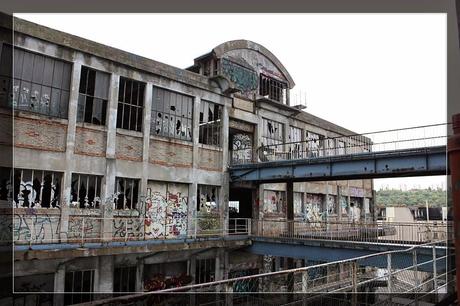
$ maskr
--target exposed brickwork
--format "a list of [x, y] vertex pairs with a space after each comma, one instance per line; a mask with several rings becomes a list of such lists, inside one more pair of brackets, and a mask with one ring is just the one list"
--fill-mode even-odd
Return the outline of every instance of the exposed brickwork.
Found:
[[219, 151], [202, 148], [199, 148], [198, 153], [199, 158], [198, 161], [198, 168], [205, 170], [216, 171], [222, 171], [222, 151]]
[[192, 168], [192, 155], [193, 149], [191, 145], [190, 146], [183, 144], [174, 143], [166, 141], [152, 139], [150, 140], [149, 157], [149, 162], [154, 164], [158, 164], [166, 166], [181, 167], [185, 167]]
[[117, 134], [116, 139], [116, 159], [122, 159], [136, 161], [142, 161], [142, 154], [143, 142], [142, 138], [124, 135]]
[[95, 156], [105, 156], [107, 137], [106, 132], [80, 127], [76, 127], [75, 144], [75, 153], [78, 154], [88, 155]]
[[18, 117], [14, 117], [14, 146], [19, 147], [29, 148], [52, 151], [65, 152], [66, 148], [66, 143], [67, 125], [47, 120], [42, 120]]

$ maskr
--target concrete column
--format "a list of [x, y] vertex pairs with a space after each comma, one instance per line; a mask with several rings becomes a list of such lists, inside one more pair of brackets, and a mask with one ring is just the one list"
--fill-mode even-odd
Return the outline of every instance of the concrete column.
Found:
[[109, 293], [113, 293], [113, 287], [114, 265], [113, 256], [108, 256], [104, 255], [97, 258], [98, 262], [98, 267], [96, 271], [98, 282], [95, 281], [94, 288], [94, 292]]
[[196, 169], [198, 166], [198, 160], [200, 159], [199, 152], [199, 115], [200, 111], [201, 99], [199, 96], [195, 96], [193, 107], [193, 154], [192, 159], [193, 169]]
[[119, 81], [120, 75], [112, 74], [110, 78], [110, 87], [108, 99], [107, 134], [106, 157], [106, 165], [105, 182], [103, 190], [102, 216], [104, 219], [101, 226], [103, 239], [110, 240], [112, 236], [112, 223], [110, 219], [113, 218], [113, 196], [115, 192], [116, 161], [115, 157], [116, 151], [116, 131], [117, 113], [118, 99]]
[[53, 305], [56, 306], [60, 306], [64, 305], [64, 294], [58, 294], [65, 292], [65, 273], [66, 273], [64, 265], [60, 265], [54, 275], [54, 294]]
[[223, 158], [222, 169], [222, 185], [219, 196], [220, 202], [219, 214], [221, 218], [220, 217], [220, 221], [225, 234], [229, 223], [229, 211], [228, 207], [229, 197], [229, 175], [227, 171], [228, 159], [229, 151], [228, 153], [229, 141], [229, 119], [228, 110], [227, 106], [224, 106], [222, 112], [222, 128], [221, 132], [222, 146], [222, 154]]
[[66, 144], [65, 160], [66, 169], [64, 174], [63, 189], [64, 195], [60, 204], [61, 208], [60, 236], [61, 242], [65, 242], [67, 238], [69, 215], [69, 206], [71, 194], [71, 177], [75, 167], [74, 162], [75, 135], [76, 131], [76, 122], [78, 102], [80, 77], [81, 73], [81, 62], [75, 61], [72, 68], [71, 83], [68, 111], [68, 120]]
[[142, 161], [143, 165], [142, 170], [142, 174], [140, 190], [139, 206], [138, 207], [140, 213], [144, 218], [145, 214], [145, 198], [147, 195], [147, 187], [149, 174], [148, 173], [149, 159], [150, 137], [151, 116], [152, 96], [152, 83], [147, 83], [146, 86], [144, 98], [143, 121], [143, 148]]
[[292, 181], [288, 181], [286, 184], [286, 194], [287, 206], [286, 217], [288, 228], [288, 234], [291, 238], [294, 234], [294, 194], [293, 187], [294, 183]]
[[194, 237], [195, 231], [197, 212], [197, 204], [198, 206], [197, 200], [198, 196], [197, 191], [198, 185], [196, 181], [195, 181], [190, 184], [189, 185], [189, 198], [187, 210], [187, 235], [190, 236]]
[[225, 250], [221, 249], [220, 249], [216, 251], [215, 266], [215, 280], [217, 281], [222, 280], [224, 279], [225, 263]]
[[337, 190], [337, 196], [338, 210], [337, 212], [338, 216], [338, 220], [341, 221], [342, 221], [342, 214], [341, 199], [341, 195], [342, 195], [340, 186], [338, 185], [336, 186]]
[[196, 256], [194, 255], [195, 256], [191, 256], [189, 260], [190, 261], [188, 274], [192, 277], [192, 281], [191, 284], [196, 284]]

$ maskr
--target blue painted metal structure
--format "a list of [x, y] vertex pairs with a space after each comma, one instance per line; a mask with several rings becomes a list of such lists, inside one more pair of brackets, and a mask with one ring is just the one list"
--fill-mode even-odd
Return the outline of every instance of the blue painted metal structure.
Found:
[[420, 149], [406, 149], [393, 151], [362, 153], [338, 156], [291, 160], [286, 160], [229, 166], [230, 177], [232, 182], [246, 182], [269, 183], [292, 181], [316, 181], [383, 178], [392, 177], [441, 175], [446, 174], [447, 170], [446, 146], [438, 146]]
[[[369, 255], [387, 251], [400, 250], [408, 249], [412, 245], [403, 245], [374, 243], [356, 242], [322, 241], [277, 241], [272, 239], [252, 237], [252, 245], [245, 248], [246, 251], [260, 255], [267, 255], [327, 262], [349, 259], [361, 256]], [[392, 260], [393, 267], [402, 269], [412, 265], [412, 253], [394, 254]], [[432, 251], [432, 247], [417, 248], [417, 263], [423, 263], [433, 259]], [[364, 264], [375, 267], [386, 268], [386, 260], [379, 257], [373, 257], [360, 262], [360, 264]], [[448, 249], [445, 247], [436, 246], [436, 256], [439, 257], [445, 256]], [[433, 262], [418, 267], [420, 271], [433, 272]], [[442, 271], [446, 266], [445, 258], [437, 261], [437, 267], [438, 271]]]

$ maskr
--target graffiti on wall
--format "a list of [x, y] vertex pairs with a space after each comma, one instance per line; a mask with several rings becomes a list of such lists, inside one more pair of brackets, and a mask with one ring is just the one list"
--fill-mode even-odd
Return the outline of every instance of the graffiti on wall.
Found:
[[101, 231], [101, 220], [97, 218], [92, 217], [74, 216], [70, 216], [69, 218], [67, 234], [67, 238], [69, 239], [86, 238], [84, 239], [99, 238]]
[[233, 135], [232, 144], [232, 159], [235, 161], [251, 161], [252, 159], [252, 138], [250, 134], [240, 133], [238, 133]]
[[348, 197], [346, 196], [340, 196], [340, 201], [341, 213], [343, 214], [347, 214], [348, 210]]
[[334, 195], [328, 195], [327, 198], [327, 214], [329, 215], [338, 213], [337, 212], [336, 208], [337, 206], [337, 197]]
[[115, 238], [122, 238], [133, 239], [142, 238], [143, 234], [143, 229], [144, 229], [143, 225], [144, 223], [142, 219], [138, 217], [136, 218], [126, 218], [121, 217], [113, 219], [113, 223], [112, 236]]
[[150, 238], [156, 239], [161, 238], [174, 238], [180, 236], [186, 235], [187, 231], [187, 218], [188, 196], [188, 185], [186, 184], [162, 183], [156, 182], [154, 183], [149, 183], [150, 195], [146, 202], [145, 229], [145, 235], [147, 239]]
[[13, 226], [13, 240], [18, 243], [27, 243], [31, 241], [35, 243], [51, 242], [59, 240], [60, 228], [60, 217], [55, 215], [46, 215], [26, 214], [24, 215], [14, 215]]
[[294, 214], [301, 214], [303, 210], [303, 193], [299, 192], [294, 192], [293, 196], [294, 206]]
[[283, 191], [264, 190], [264, 213], [275, 213], [282, 212], [284, 207], [284, 191]]
[[256, 72], [239, 64], [229, 60], [230, 59], [222, 58], [220, 64], [221, 62], [221, 73], [235, 83], [236, 87], [242, 91], [242, 92], [246, 92], [257, 89], [258, 83], [258, 78]]
[[306, 197], [305, 210], [305, 217], [306, 221], [311, 222], [317, 222], [321, 221], [322, 217], [323, 214], [321, 210], [323, 199], [322, 195], [320, 194], [313, 194], [307, 193]]

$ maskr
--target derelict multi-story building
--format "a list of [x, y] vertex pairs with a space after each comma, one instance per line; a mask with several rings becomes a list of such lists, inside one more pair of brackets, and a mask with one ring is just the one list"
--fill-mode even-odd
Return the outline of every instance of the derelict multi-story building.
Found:
[[[148, 290], [152, 279], [161, 274], [166, 278], [183, 276], [193, 283], [222, 279], [237, 275], [263, 272], [266, 268], [263, 257], [242, 251], [251, 242], [247, 239], [213, 239], [214, 235], [225, 236], [242, 224], [255, 235], [261, 220], [286, 220], [286, 184], [249, 185], [231, 181], [226, 168], [234, 162], [249, 161], [260, 158], [258, 147], [306, 140], [312, 154], [328, 154], [328, 147], [346, 151], [347, 142], [329, 144], [333, 137], [354, 134], [348, 130], [303, 111], [289, 95], [295, 83], [285, 67], [269, 50], [255, 42], [240, 40], [224, 42], [196, 60], [190, 68], [181, 69], [20, 19], [14, 19], [14, 44], [1, 44], [0, 97], [2, 121], [10, 119], [13, 106], [14, 169], [3, 167], [0, 187], [3, 207], [13, 204], [14, 276], [15, 291], [75, 292], [61, 297], [22, 296], [24, 306], [32, 299], [43, 304], [72, 304], [92, 297], [78, 292], [130, 292]], [[309, 222], [350, 220], [373, 220], [372, 180], [304, 182], [294, 183], [294, 217]], [[283, 268], [284, 259], [276, 258], [272, 269]], [[295, 152], [297, 144], [280, 146], [286, 152]], [[12, 78], [7, 62], [14, 58]], [[208, 235], [198, 239], [204, 228]], [[5, 38], [10, 30], [0, 32]]]

